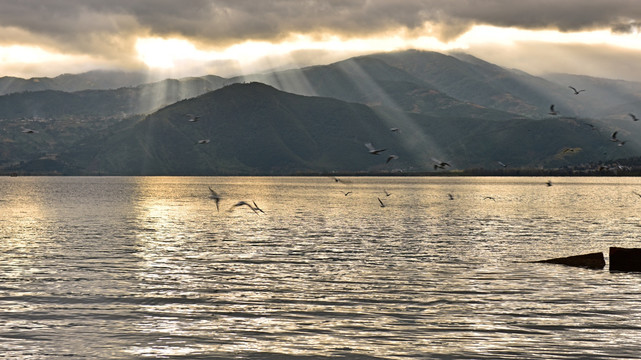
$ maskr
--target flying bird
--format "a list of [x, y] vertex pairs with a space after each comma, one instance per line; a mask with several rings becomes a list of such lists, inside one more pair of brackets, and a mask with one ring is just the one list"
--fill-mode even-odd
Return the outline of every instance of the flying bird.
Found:
[[493, 197], [489, 196], [485, 196], [484, 199], [485, 200], [491, 200], [495, 201], [497, 200]]
[[386, 164], [393, 160], [395, 160], [399, 158], [397, 155], [391, 155], [387, 158], [386, 163]]
[[500, 161], [497, 161], [498, 164], [502, 167], [506, 168], [508, 165]]
[[381, 152], [385, 151], [387, 149], [377, 149], [371, 144], [373, 143], [365, 143], [365, 145], [367, 148], [370, 154], [375, 155], [377, 155]]
[[548, 180], [546, 184], [548, 187], [552, 186], [552, 184], [551, 180]]
[[22, 130], [22, 134], [23, 133], [27, 134], [38, 133], [37, 131], [30, 129], [26, 129], [26, 128]]
[[572, 86], [568, 86], [569, 88], [573, 90], [575, 95], [577, 95], [582, 92], [587, 91], [584, 89], [578, 90]]
[[385, 205], [380, 198], [377, 197], [378, 200], [380, 204], [380, 207], [385, 207]]
[[394, 127], [390, 128], [391, 133], [392, 132], [396, 132], [399, 133], [401, 132], [399, 128], [395, 127]]
[[632, 113], [627, 114], [632, 118], [633, 121], [639, 121], [639, 118], [638, 118]]
[[201, 117], [193, 114], [187, 114], [185, 115], [189, 118], [188, 121], [191, 122], [197, 122], [200, 118]]
[[196, 143], [199, 144], [208, 144], [210, 141], [210, 139], [202, 139], [204, 140], [200, 140]]
[[250, 204], [244, 201], [239, 201], [231, 207], [229, 211], [233, 211], [236, 207], [245, 206], [249, 207], [254, 213], [258, 214], [257, 210]]
[[558, 112], [556, 112], [554, 104], [553, 104], [551, 105], [550, 106], [550, 110], [549, 114], [552, 115], [558, 115]]
[[450, 193], [448, 193], [448, 196], [449, 200], [454, 200], [454, 196]]
[[390, 193], [385, 189], [383, 190], [385, 194], [387, 197], [393, 195]]
[[254, 204], [253, 209], [256, 211], [260, 211], [262, 213], [266, 213], [261, 209], [260, 209], [256, 203], [254, 203], [256, 202], [252, 200], [253, 206]]
[[349, 191], [347, 192], [343, 192], [344, 196], [347, 196], [351, 194], [352, 192], [353, 191]]
[[611, 136], [610, 141], [617, 142], [619, 142], [619, 139], [617, 139], [617, 135], [618, 131], [614, 131]]
[[449, 163], [438, 160], [434, 158], [431, 159], [436, 163], [432, 166], [434, 166], [434, 170], [440, 169], [444, 169], [447, 167], [451, 166]]
[[214, 200], [216, 205], [217, 211], [219, 211], [219, 202], [221, 198], [210, 186], [209, 188], [210, 192], [210, 196], [209, 197]]

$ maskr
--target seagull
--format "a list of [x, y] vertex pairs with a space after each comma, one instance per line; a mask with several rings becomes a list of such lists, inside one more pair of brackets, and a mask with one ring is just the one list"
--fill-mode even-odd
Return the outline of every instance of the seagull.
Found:
[[23, 133], [27, 134], [38, 133], [37, 131], [30, 129], [26, 129], [26, 128], [22, 130], [22, 134]]
[[448, 193], [448, 196], [449, 200], [454, 200], [454, 196], [450, 193]]
[[632, 113], [627, 114], [632, 118], [633, 121], [639, 121], [639, 118], [638, 118]]
[[484, 199], [485, 200], [491, 200], [496, 201], [494, 197], [489, 196], [485, 196]]
[[260, 209], [256, 203], [254, 203], [256, 202], [252, 200], [253, 205], [254, 205], [253, 209], [256, 211], [260, 211], [262, 213], [266, 213], [261, 209]]
[[498, 164], [502, 167], [506, 168], [508, 165], [500, 161], [497, 161]]
[[385, 194], [387, 197], [393, 195], [390, 193], [385, 189], [383, 190]]
[[641, 198], [641, 194], [637, 192], [633, 191], [633, 193]]
[[447, 167], [451, 166], [449, 163], [445, 162], [443, 162], [434, 158], [431, 159], [436, 163], [432, 166], [434, 166], [434, 170], [440, 169], [444, 169]]
[[559, 114], [555, 111], [554, 104], [553, 104], [551, 105], [550, 106], [550, 110], [549, 114], [552, 115], [557, 115]]
[[577, 95], [582, 92], [587, 91], [584, 89], [578, 90], [575, 88], [571, 86], [568, 86], [569, 88], [573, 90], [575, 95]]
[[393, 160], [395, 160], [399, 158], [397, 155], [391, 155], [387, 158], [386, 163], [386, 164]]
[[234, 208], [242, 206], [246, 206], [250, 208], [254, 213], [258, 214], [257, 210], [250, 204], [244, 201], [239, 201], [231, 207], [229, 211], [233, 211]]
[[196, 115], [190, 114], [186, 114], [187, 117], [189, 117], [189, 122], [197, 122], [200, 118], [201, 117]]
[[616, 132], [613, 132], [611, 136], [610, 141], [617, 142], [618, 142], [620, 141], [616, 138], [618, 131], [614, 131]]
[[400, 133], [400, 129], [396, 127], [394, 127], [390, 128], [391, 133], [392, 132], [395, 132]]
[[552, 186], [552, 184], [551, 180], [548, 180], [546, 184], [547, 184], [548, 187]]
[[378, 200], [380, 204], [380, 207], [385, 207], [385, 205], [380, 198], [377, 197]]
[[210, 196], [209, 197], [214, 200], [217, 208], [217, 211], [219, 211], [219, 202], [221, 198], [210, 186], [209, 188], [210, 192]]
[[347, 196], [351, 194], [352, 192], [353, 191], [349, 191], [347, 192], [343, 192], [344, 196]]
[[373, 155], [377, 155], [381, 152], [385, 151], [387, 149], [377, 149], [371, 144], [373, 143], [365, 143], [365, 145], [368, 149], [369, 153]]
[[208, 144], [210, 141], [210, 139], [203, 139], [205, 140], [200, 140], [196, 143], [199, 144]]

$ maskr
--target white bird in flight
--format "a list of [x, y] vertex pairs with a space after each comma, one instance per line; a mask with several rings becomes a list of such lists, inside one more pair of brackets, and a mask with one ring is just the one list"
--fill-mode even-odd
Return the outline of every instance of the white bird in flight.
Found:
[[378, 155], [381, 152], [385, 151], [387, 149], [377, 149], [373, 146], [371, 142], [365, 144], [370, 154], [374, 155]]
[[191, 122], [197, 122], [200, 118], [201, 117], [193, 114], [186, 114], [187, 117], [189, 117], [188, 121]]
[[387, 158], [386, 163], [386, 164], [393, 160], [395, 160], [399, 158], [397, 155], [391, 155]]
[[208, 144], [210, 141], [210, 139], [202, 139], [204, 140], [200, 140], [196, 143], [199, 144]]

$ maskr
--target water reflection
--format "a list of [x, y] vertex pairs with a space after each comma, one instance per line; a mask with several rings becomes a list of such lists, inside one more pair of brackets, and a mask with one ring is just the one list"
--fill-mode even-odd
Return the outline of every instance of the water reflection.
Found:
[[[519, 261], [606, 250], [609, 245], [635, 247], [641, 222], [637, 214], [641, 201], [631, 191], [641, 189], [638, 179], [554, 178], [552, 188], [539, 178], [351, 178], [340, 184], [329, 178], [157, 178], [1, 178], [0, 220], [1, 304], [0, 349], [13, 358], [94, 357], [98, 358], [205, 357], [366, 356], [386, 358], [520, 358], [572, 358], [583, 354], [628, 358], [638, 346], [641, 333], [638, 275], [565, 268], [546, 264], [524, 264]], [[258, 215], [248, 209], [228, 211], [238, 200], [255, 201], [266, 213]], [[222, 195], [220, 212], [209, 197], [209, 185]], [[376, 197], [383, 198], [387, 206], [381, 209]]]

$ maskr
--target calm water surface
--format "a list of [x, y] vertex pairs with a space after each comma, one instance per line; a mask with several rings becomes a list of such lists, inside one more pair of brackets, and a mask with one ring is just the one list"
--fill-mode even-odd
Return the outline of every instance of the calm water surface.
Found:
[[[609, 250], [608, 246], [641, 247], [641, 194], [641, 178], [551, 178], [553, 186], [546, 186], [547, 178], [344, 178], [339, 184], [330, 178], [236, 177], [0, 177], [0, 359], [138, 359], [142, 358], [197, 359], [459, 359], [515, 359], [638, 358], [641, 354], [641, 274], [571, 268], [558, 265], [520, 263], [526, 261]], [[266, 212], [256, 214], [247, 207], [230, 208], [239, 200], [254, 201]], [[209, 196], [209, 185], [222, 195], [219, 212]]]

